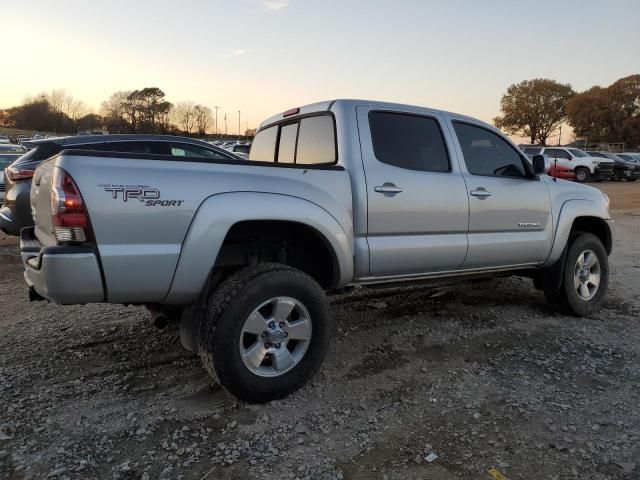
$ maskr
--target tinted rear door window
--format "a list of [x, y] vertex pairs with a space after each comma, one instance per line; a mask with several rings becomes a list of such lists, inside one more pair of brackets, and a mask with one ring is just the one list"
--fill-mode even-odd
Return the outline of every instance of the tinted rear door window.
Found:
[[369, 117], [374, 153], [376, 157], [380, 162], [406, 169], [412, 170], [436, 172], [450, 172], [450, 165], [447, 151], [438, 122], [434, 118], [408, 114], [388, 112], [372, 112]]

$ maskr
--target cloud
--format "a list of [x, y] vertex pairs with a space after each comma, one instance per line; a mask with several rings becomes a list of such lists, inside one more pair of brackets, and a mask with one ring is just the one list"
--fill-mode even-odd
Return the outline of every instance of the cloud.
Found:
[[257, 7], [248, 11], [252, 14], [259, 14], [267, 12], [273, 12], [277, 11], [282, 10], [290, 5], [290, 0], [251, 0], [251, 2]]
[[240, 48], [238, 48], [225, 53], [221, 53], [221, 57], [227, 59], [238, 57], [245, 55], [250, 52], [248, 50]]
[[273, 11], [280, 10], [287, 7], [289, 3], [288, 0], [262, 0], [260, 4], [264, 7], [263, 8], [269, 11]]

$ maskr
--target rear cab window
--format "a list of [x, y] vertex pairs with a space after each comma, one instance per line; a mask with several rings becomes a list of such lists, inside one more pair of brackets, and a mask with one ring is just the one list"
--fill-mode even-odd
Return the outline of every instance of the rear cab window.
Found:
[[249, 155], [249, 160], [258, 161], [274, 162], [284, 164], [311, 165], [334, 165], [337, 161], [335, 126], [333, 116], [329, 114], [320, 114], [305, 117], [271, 126], [260, 131], [254, 139]]

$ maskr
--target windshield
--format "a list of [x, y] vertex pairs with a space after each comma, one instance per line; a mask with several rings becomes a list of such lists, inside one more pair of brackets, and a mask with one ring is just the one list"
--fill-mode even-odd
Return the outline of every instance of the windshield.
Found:
[[588, 157], [589, 155], [581, 150], [580, 149], [570, 148], [572, 149], [568, 149], [574, 156], [579, 157]]

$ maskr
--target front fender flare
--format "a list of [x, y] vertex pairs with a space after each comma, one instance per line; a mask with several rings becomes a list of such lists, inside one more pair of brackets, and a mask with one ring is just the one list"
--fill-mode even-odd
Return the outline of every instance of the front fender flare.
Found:
[[541, 267], [548, 267], [552, 265], [561, 257], [570, 236], [572, 226], [576, 218], [583, 217], [591, 217], [598, 218], [606, 222], [609, 229], [610, 216], [607, 207], [602, 203], [584, 199], [567, 200], [562, 206], [559, 214], [555, 231], [554, 239], [550, 254], [546, 261]]
[[314, 203], [302, 198], [282, 194], [258, 192], [232, 192], [213, 195], [205, 200], [200, 206], [190, 226], [181, 248], [180, 256], [169, 291], [163, 303], [170, 304], [190, 304], [196, 300], [206, 281], [213, 267], [222, 244], [230, 228], [237, 222], [263, 220], [286, 221], [296, 222], [309, 226], [322, 235], [333, 251], [339, 271], [337, 275], [337, 286], [341, 286], [351, 281], [353, 277], [353, 257], [354, 243], [352, 225], [343, 226], [326, 210]]

